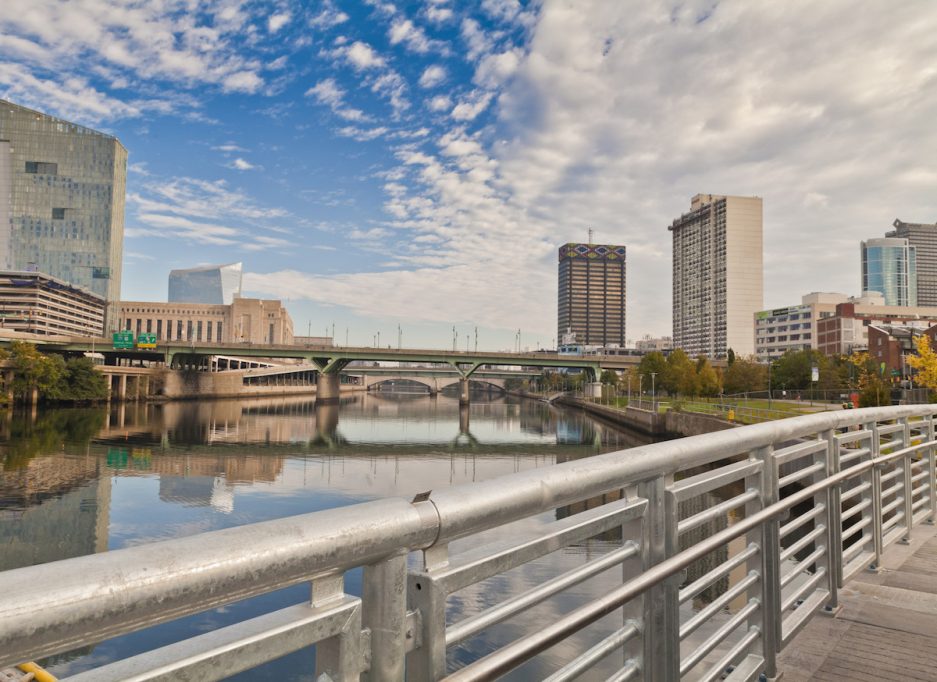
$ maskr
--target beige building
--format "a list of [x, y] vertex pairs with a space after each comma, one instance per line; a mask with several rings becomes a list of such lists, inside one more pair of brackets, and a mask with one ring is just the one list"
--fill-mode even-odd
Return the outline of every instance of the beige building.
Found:
[[160, 341], [185, 341], [227, 343], [243, 343], [293, 345], [293, 322], [288, 312], [279, 300], [267, 300], [236, 297], [230, 305], [215, 304], [149, 302], [124, 301], [119, 304], [119, 328], [132, 331], [136, 335], [143, 333], [154, 333]]
[[813, 292], [802, 297], [802, 303], [798, 305], [757, 312], [754, 317], [754, 337], [756, 358], [761, 362], [777, 359], [789, 351], [817, 349], [819, 336], [818, 329], [820, 319], [834, 315], [838, 304], [846, 302], [850, 299], [845, 294], [821, 292]]
[[932, 324], [937, 323], [937, 307], [907, 306], [897, 306], [885, 305], [884, 298], [880, 294], [872, 293], [837, 305], [833, 314], [821, 318], [818, 323], [818, 349], [826, 355], [848, 354], [869, 348], [869, 326], [900, 325]]
[[714, 358], [724, 358], [730, 348], [739, 356], [753, 355], [755, 350], [752, 328], [753, 315], [763, 309], [763, 207], [761, 198], [698, 194], [691, 199], [691, 211], [677, 218], [668, 229], [673, 233], [673, 346], [684, 350], [691, 356], [702, 355]]
[[71, 285], [63, 280], [38, 272], [0, 271], [0, 328], [34, 334], [76, 336], [102, 336], [104, 331], [105, 301], [104, 297], [84, 288]]

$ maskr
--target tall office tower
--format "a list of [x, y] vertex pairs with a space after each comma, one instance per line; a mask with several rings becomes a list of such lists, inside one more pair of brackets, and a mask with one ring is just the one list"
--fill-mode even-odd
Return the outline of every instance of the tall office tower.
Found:
[[217, 304], [230, 305], [236, 296], [240, 296], [242, 279], [242, 262], [230, 264], [177, 270], [170, 271], [168, 302]]
[[602, 245], [569, 243], [560, 247], [558, 273], [558, 344], [568, 332], [575, 334], [575, 343], [588, 345], [625, 347], [626, 340], [626, 247], [619, 245]]
[[39, 271], [90, 290], [111, 302], [119, 301], [120, 293], [127, 159], [127, 151], [116, 138], [0, 99], [0, 269]]
[[910, 244], [908, 239], [898, 238], [875, 238], [861, 242], [861, 264], [862, 292], [878, 292], [884, 296], [886, 306], [918, 306], [916, 259], [916, 248]]
[[730, 348], [740, 357], [755, 354], [752, 327], [753, 315], [763, 308], [763, 211], [761, 198], [698, 194], [691, 199], [691, 211], [679, 217], [667, 229], [672, 232], [673, 248], [673, 348], [681, 348], [691, 357], [701, 355], [716, 358], [724, 357]]
[[893, 224], [895, 229], [886, 233], [886, 238], [900, 238], [907, 239], [909, 243], [916, 251], [917, 305], [937, 308], [937, 224], [906, 223], [896, 218]]

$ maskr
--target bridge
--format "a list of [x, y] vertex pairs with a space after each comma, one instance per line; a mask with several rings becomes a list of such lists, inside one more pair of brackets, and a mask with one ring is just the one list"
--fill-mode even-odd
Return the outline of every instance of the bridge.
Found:
[[[362, 384], [369, 390], [380, 387], [386, 383], [404, 381], [418, 384], [426, 388], [431, 396], [451, 386], [461, 385], [462, 375], [454, 369], [441, 367], [360, 367], [348, 366], [345, 371], [348, 375], [361, 377]], [[495, 387], [502, 391], [505, 391], [505, 381], [512, 379], [528, 379], [540, 377], [543, 373], [536, 371], [512, 370], [492, 370], [478, 369], [470, 375], [470, 382]]]
[[[620, 369], [636, 364], [635, 358], [628, 356], [576, 356], [548, 353], [468, 352], [441, 350], [282, 345], [259, 345], [247, 343], [222, 343], [161, 341], [152, 349], [112, 349], [110, 339], [92, 339], [81, 337], [36, 337], [28, 340], [44, 352], [75, 353], [97, 352], [104, 355], [107, 364], [117, 364], [122, 360], [144, 360], [162, 362], [171, 367], [197, 369], [207, 365], [212, 356], [256, 358], [298, 359], [315, 366], [318, 371], [316, 396], [320, 402], [336, 402], [340, 397], [339, 374], [352, 362], [389, 362], [449, 365], [460, 377], [460, 400], [469, 401], [468, 380], [479, 368], [522, 367], [573, 369], [586, 373], [593, 394], [598, 395], [601, 388], [597, 382], [603, 368]], [[0, 338], [1, 344], [13, 339]]]
[[[0, 667], [60, 653], [295, 584], [310, 584], [310, 600], [110, 663], [69, 678], [74, 681], [220, 679], [314, 645], [318, 680], [489, 680], [502, 676], [562, 641], [574, 652], [556, 663], [549, 680], [571, 680], [601, 664], [610, 665], [615, 680], [710, 680], [805, 679], [797, 667], [812, 656], [811, 669], [830, 677], [832, 651], [862, 656], [874, 651], [879, 667], [861, 679], [932, 679], [937, 624], [927, 605], [933, 605], [934, 522], [937, 517], [937, 405], [849, 410], [802, 416], [644, 446], [420, 494], [412, 500], [391, 498], [3, 572], [0, 576]], [[449, 596], [478, 586], [513, 569], [596, 536], [611, 537], [606, 551], [585, 556], [579, 566], [464, 615]], [[557, 597], [566, 605], [534, 630], [502, 629], [507, 636], [453, 668], [448, 656], [480, 634]], [[613, 588], [588, 601], [573, 600], [569, 589], [612, 568], [621, 577]], [[881, 567], [916, 560], [922, 568], [896, 583], [875, 576]], [[870, 601], [860, 624], [856, 619], [855, 594], [888, 595], [893, 603]], [[346, 592], [345, 573], [363, 567], [360, 595]], [[612, 634], [589, 635], [589, 626], [614, 613]], [[505, 526], [550, 513], [549, 523]], [[730, 491], [717, 505], [706, 504], [707, 494]], [[877, 639], [875, 627], [894, 634]]]

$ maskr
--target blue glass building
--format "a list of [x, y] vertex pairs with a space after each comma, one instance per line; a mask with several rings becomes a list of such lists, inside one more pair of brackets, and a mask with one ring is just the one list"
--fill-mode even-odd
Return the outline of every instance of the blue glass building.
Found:
[[168, 301], [182, 303], [224, 304], [229, 306], [236, 296], [240, 296], [242, 277], [242, 262], [231, 264], [209, 266], [171, 271], [169, 277]]
[[884, 296], [886, 305], [897, 306], [918, 306], [916, 249], [905, 238], [876, 238], [861, 242], [862, 292], [878, 292]]

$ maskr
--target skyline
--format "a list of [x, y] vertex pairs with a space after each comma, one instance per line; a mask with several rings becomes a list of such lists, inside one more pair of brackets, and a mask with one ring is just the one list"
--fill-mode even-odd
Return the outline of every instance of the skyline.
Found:
[[937, 9], [923, 2], [857, 12], [846, 3], [745, 6], [735, 3], [685, 3], [635, 7], [484, 0], [467, 11], [461, 3], [324, 2], [308, 9], [298, 2], [209, 2], [194, 15], [181, 0], [140, 7], [116, 7], [105, 1], [10, 0], [0, 24], [0, 97], [116, 135], [130, 152], [122, 299], [165, 300], [169, 270], [244, 260], [244, 295], [284, 298], [299, 334], [336, 328], [336, 338], [367, 346], [376, 332], [395, 340], [397, 324], [404, 324], [404, 346], [448, 346], [456, 323], [462, 337], [478, 325], [480, 348], [510, 348], [520, 327], [524, 346], [548, 345], [555, 338], [556, 248], [595, 229], [595, 243], [622, 243], [629, 249], [628, 314], [631, 338], [671, 335], [670, 247], [667, 227], [697, 193], [755, 195], [765, 198], [765, 308], [793, 305], [809, 290], [859, 294], [859, 241], [888, 232], [894, 219], [931, 223], [935, 217], [929, 126], [937, 109], [933, 47], [923, 38], [937, 26]]

